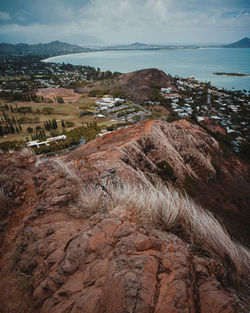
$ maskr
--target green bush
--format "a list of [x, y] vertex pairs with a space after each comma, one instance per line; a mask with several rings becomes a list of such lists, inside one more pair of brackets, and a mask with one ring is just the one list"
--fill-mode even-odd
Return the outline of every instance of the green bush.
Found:
[[7, 141], [0, 143], [0, 150], [5, 151], [3, 152], [8, 152], [10, 150], [19, 150], [24, 146], [25, 142], [21, 140], [19, 141]]
[[176, 180], [176, 176], [175, 175], [174, 170], [170, 164], [165, 160], [163, 160], [157, 164], [158, 169], [158, 174], [165, 180]]
[[65, 126], [68, 127], [74, 127], [75, 125], [75, 123], [70, 121], [65, 121]]
[[41, 110], [43, 114], [45, 114], [49, 115], [53, 113], [54, 111], [54, 109], [50, 107], [45, 107]]
[[96, 89], [92, 89], [89, 93], [89, 96], [92, 97], [102, 96], [109, 93], [110, 91], [110, 90], [106, 88], [100, 89], [102, 88], [97, 89], [99, 88], [94, 88]]

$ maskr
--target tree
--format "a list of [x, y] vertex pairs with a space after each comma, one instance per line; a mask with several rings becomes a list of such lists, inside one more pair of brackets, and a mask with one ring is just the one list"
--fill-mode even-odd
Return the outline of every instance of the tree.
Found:
[[52, 126], [53, 124], [52, 128], [54, 129], [57, 129], [58, 127], [55, 117], [52, 121]]
[[43, 114], [45, 114], [49, 115], [53, 113], [54, 109], [50, 107], [45, 107], [41, 110]]
[[10, 132], [13, 133], [15, 132], [15, 128], [14, 128], [13, 124], [10, 124]]
[[57, 98], [57, 102], [60, 103], [64, 103], [64, 101], [62, 97], [58, 96]]
[[63, 119], [62, 118], [61, 122], [63, 129], [65, 126], [65, 124]]
[[32, 134], [31, 133], [33, 132], [33, 128], [32, 127], [28, 127], [27, 129], [28, 133]]

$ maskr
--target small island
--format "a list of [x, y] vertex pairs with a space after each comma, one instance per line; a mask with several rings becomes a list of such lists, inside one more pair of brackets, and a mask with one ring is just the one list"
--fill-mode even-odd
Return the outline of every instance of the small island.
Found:
[[216, 75], [220, 75], [233, 76], [249, 76], [249, 74], [235, 73], [230, 73], [220, 72], [216, 72], [212, 74]]

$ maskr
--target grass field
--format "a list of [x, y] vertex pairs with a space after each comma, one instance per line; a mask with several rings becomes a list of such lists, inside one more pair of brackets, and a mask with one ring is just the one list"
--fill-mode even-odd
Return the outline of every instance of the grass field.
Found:
[[[44, 121], [49, 120], [56, 119], [58, 126], [57, 130], [60, 134], [63, 130], [61, 122], [63, 119], [66, 124], [65, 130], [70, 130], [76, 127], [85, 126], [89, 123], [95, 122], [102, 127], [106, 127], [113, 123], [108, 117], [100, 118], [93, 114], [98, 113], [97, 107], [95, 103], [96, 98], [90, 98], [86, 95], [80, 95], [73, 92], [64, 93], [66, 92], [62, 88], [62, 93], [58, 93], [58, 89], [53, 95], [52, 89], [49, 89], [47, 95], [44, 90], [42, 94], [45, 101], [40, 103], [19, 101], [11, 102], [0, 100], [0, 106], [7, 104], [15, 109], [16, 105], [19, 107], [32, 107], [32, 113], [19, 113], [15, 112], [13, 113], [9, 110], [5, 111], [5, 114], [18, 120], [19, 118], [32, 119], [32, 121], [28, 120], [20, 123], [22, 131], [18, 133], [16, 132], [12, 134], [7, 134], [0, 138], [0, 142], [16, 140], [26, 140], [27, 136], [31, 141], [31, 134], [27, 130], [28, 127], [33, 128], [33, 135], [36, 131], [36, 127], [39, 126], [44, 128]], [[64, 103], [55, 102], [55, 98], [59, 96], [64, 99]], [[45, 102], [47, 98], [53, 99], [54, 103], [49, 103]], [[49, 107], [52, 112], [49, 114], [44, 111]], [[71, 122], [73, 126], [67, 127], [67, 122]], [[51, 131], [46, 131], [46, 136], [50, 136]], [[0, 120], [4, 113], [0, 110]], [[81, 112], [85, 112], [84, 116], [80, 116]], [[0, 125], [5, 125], [5, 123], [1, 123]], [[90, 112], [90, 115], [85, 113]]]

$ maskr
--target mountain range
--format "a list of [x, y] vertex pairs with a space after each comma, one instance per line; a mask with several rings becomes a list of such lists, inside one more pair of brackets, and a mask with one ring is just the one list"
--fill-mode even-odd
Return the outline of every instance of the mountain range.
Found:
[[40, 55], [53, 56], [65, 54], [78, 53], [90, 51], [92, 49], [84, 48], [80, 46], [58, 41], [53, 41], [53, 42], [42, 44], [42, 43], [31, 45], [23, 43], [16, 44], [2, 43], [0, 45], [0, 55], [20, 56], [23, 55]]
[[250, 48], [250, 38], [245, 37], [245, 38], [242, 39], [238, 41], [231, 44], [225, 45], [225, 47], [236, 48]]
[[[197, 48], [200, 46], [189, 45], [181, 46], [148, 44], [136, 42], [131, 44], [125, 45], [115, 45], [103, 47], [104, 46], [98, 46], [90, 48], [58, 41], [58, 40], [52, 42], [43, 44], [43, 43], [34, 44], [32, 45], [23, 43], [15, 44], [4, 43], [0, 43], [0, 56], [6, 55], [13, 56], [31, 55], [54, 56], [75, 53], [79, 53], [91, 51], [106, 50], [141, 50], [164, 49]], [[250, 48], [250, 38], [246, 37], [234, 43], [221, 46], [219, 47], [242, 48]]]

